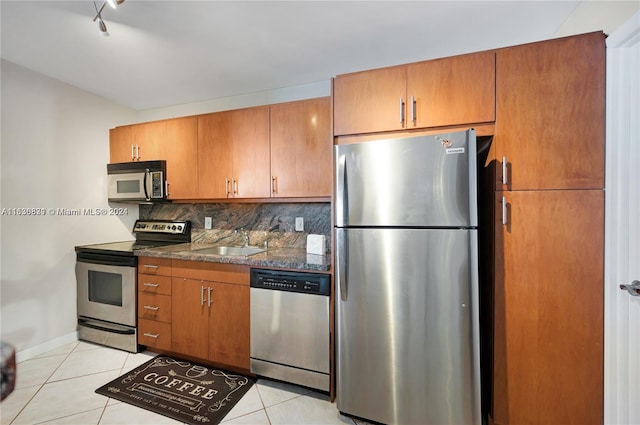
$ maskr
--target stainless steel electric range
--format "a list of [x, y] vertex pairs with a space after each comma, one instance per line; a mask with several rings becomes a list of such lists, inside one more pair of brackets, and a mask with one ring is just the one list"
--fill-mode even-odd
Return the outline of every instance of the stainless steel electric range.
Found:
[[137, 258], [134, 251], [147, 248], [191, 242], [191, 221], [153, 220], [136, 220], [133, 229], [136, 240], [80, 246], [74, 247], [77, 254], [76, 269], [77, 291], [78, 329], [80, 339], [132, 352], [138, 352], [137, 335]]

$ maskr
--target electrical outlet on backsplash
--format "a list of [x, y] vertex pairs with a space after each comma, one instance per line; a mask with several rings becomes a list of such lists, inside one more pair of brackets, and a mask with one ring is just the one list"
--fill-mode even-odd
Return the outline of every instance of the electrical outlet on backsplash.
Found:
[[[263, 246], [266, 240], [270, 248], [306, 248], [307, 234], [318, 234], [326, 236], [326, 252], [329, 253], [331, 233], [331, 203], [298, 203], [250, 204], [220, 203], [218, 204], [162, 204], [140, 205], [140, 219], [151, 219], [192, 220], [192, 242], [206, 244], [226, 244], [240, 247], [244, 242], [242, 234], [235, 231], [241, 228], [248, 233], [250, 245]], [[304, 217], [304, 232], [295, 232], [295, 217]], [[204, 228], [205, 217], [212, 217], [212, 226], [210, 230]]]

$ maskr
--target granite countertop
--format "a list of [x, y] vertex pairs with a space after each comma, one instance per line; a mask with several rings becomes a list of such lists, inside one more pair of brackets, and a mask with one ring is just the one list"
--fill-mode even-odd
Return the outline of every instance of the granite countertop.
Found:
[[264, 267], [329, 272], [332, 259], [327, 255], [308, 254], [304, 248], [270, 248], [263, 252], [249, 256], [220, 255], [198, 252], [203, 249], [216, 246], [212, 244], [192, 243], [186, 243], [161, 247], [149, 248], [135, 251], [135, 256], [144, 256], [175, 259], [246, 265], [253, 267]]

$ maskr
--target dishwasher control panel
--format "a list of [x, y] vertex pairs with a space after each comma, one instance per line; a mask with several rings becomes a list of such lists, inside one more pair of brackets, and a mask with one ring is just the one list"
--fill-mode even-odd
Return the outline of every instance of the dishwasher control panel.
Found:
[[328, 275], [299, 272], [293, 272], [259, 269], [251, 269], [250, 280], [250, 286], [253, 288], [287, 291], [300, 293], [320, 295], [330, 295], [330, 276]]

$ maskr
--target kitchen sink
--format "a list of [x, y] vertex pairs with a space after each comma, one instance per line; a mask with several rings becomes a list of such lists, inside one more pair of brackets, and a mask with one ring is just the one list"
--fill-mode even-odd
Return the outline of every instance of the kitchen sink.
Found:
[[245, 257], [257, 254], [266, 251], [266, 249], [255, 246], [246, 246], [242, 247], [232, 246], [214, 246], [212, 247], [203, 248], [195, 250], [199, 253], [219, 255], [226, 256], [245, 256]]

